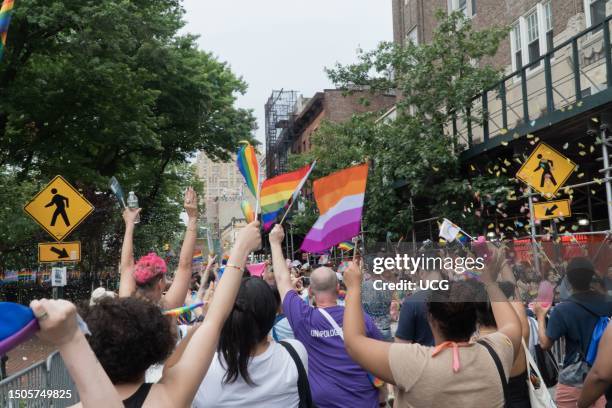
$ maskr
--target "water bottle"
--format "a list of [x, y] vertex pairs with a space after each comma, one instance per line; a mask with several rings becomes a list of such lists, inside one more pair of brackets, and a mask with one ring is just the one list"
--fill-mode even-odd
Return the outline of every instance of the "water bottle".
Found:
[[[127, 206], [130, 208], [139, 208], [138, 198], [137, 197], [133, 191], [129, 191], [127, 201]], [[140, 220], [140, 215], [138, 214], [134, 222], [139, 224]]]

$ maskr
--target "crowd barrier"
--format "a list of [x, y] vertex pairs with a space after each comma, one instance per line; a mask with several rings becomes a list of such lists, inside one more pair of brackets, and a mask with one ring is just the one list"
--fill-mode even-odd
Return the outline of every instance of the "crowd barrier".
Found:
[[[35, 364], [5, 379], [0, 382], [0, 407], [5, 408], [63, 408], [76, 404], [79, 400], [76, 387], [70, 376], [64, 363], [58, 352], [53, 352], [46, 360]], [[40, 395], [36, 399], [34, 395]]]

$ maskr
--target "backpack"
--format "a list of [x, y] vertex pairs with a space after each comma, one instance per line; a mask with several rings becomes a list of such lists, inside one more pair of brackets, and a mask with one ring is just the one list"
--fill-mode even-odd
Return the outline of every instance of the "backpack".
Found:
[[601, 316], [595, 313], [583, 305], [577, 302], [573, 302], [581, 307], [592, 315], [598, 318], [591, 335], [591, 338], [588, 345], [586, 354], [584, 360], [591, 366], [594, 364], [597, 354], [598, 347], [600, 340], [608, 325], [610, 321], [610, 316]]

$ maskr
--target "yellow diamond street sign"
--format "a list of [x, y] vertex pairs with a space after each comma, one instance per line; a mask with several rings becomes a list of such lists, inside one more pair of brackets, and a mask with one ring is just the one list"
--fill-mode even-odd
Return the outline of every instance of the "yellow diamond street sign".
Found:
[[548, 199], [552, 198], [555, 193], [563, 186], [575, 169], [576, 164], [551, 147], [544, 143], [540, 143], [519, 170], [516, 177], [530, 186], [534, 189], [542, 194]]
[[564, 200], [559, 200], [546, 202], [534, 203], [534, 216], [536, 220], [545, 220], [564, 217], [562, 218], [571, 217], [571, 211], [570, 202], [569, 198]]
[[33, 198], [30, 202], [25, 205], [24, 210], [29, 215], [45, 230], [58, 241], [62, 241], [89, 215], [93, 212], [94, 208], [81, 194], [62, 177], [58, 175]]
[[72, 262], [79, 262], [81, 258], [81, 247], [80, 242], [63, 242], [59, 243], [38, 243], [38, 255], [39, 263]]

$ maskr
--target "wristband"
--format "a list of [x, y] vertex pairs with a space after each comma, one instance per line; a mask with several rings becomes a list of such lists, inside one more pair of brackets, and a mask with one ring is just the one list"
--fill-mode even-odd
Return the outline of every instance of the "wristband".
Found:
[[233, 264], [227, 263], [225, 266], [225, 268], [233, 268], [238, 270], [241, 271], [243, 270], [243, 267], [239, 267], [239, 266]]

